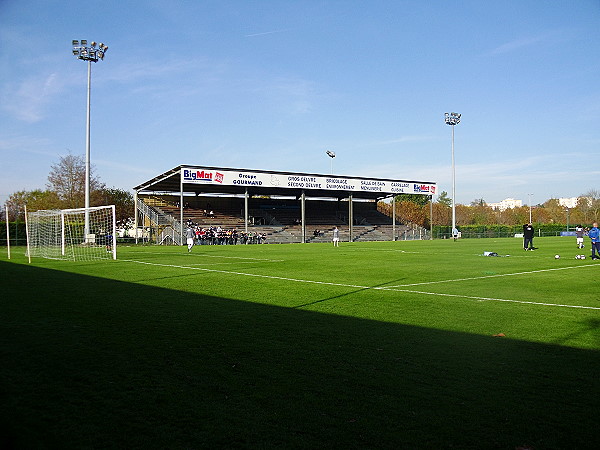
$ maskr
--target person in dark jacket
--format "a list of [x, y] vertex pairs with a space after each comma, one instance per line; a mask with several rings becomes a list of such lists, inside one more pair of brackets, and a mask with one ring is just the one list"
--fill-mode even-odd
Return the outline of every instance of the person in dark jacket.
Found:
[[533, 245], [533, 243], [534, 229], [531, 223], [527, 223], [529, 224], [523, 225], [524, 248], [524, 250], [534, 250], [535, 248]]
[[[597, 223], [593, 223], [593, 227], [589, 230], [588, 235], [591, 241], [591, 250], [592, 254], [591, 258], [594, 260], [600, 259], [600, 231]], [[597, 257], [596, 255], [597, 252]]]

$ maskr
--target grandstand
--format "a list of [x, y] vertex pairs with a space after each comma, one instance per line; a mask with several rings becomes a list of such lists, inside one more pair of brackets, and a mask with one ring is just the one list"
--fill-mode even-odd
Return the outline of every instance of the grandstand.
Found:
[[244, 233], [265, 235], [267, 243], [330, 242], [333, 227], [339, 227], [341, 241], [373, 241], [428, 238], [428, 231], [388, 216], [377, 209], [378, 202], [402, 193], [435, 194], [436, 185], [429, 182], [266, 171], [218, 168], [199, 166], [179, 166], [135, 187], [136, 225], [136, 239], [141, 238], [161, 244], [181, 244], [185, 224], [192, 223], [201, 228], [218, 227], [237, 230]]

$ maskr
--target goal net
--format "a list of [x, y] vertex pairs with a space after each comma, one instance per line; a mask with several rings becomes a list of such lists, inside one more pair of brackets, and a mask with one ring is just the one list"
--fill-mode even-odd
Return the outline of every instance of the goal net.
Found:
[[115, 205], [75, 209], [55, 210], [41, 210], [27, 213], [27, 232], [29, 256], [77, 261], [88, 261], [102, 259], [116, 259], [116, 234]]

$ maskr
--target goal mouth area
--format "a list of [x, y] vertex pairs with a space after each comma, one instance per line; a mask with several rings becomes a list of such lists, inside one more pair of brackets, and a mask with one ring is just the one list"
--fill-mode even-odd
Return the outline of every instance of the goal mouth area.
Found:
[[114, 205], [85, 208], [56, 210], [40, 210], [33, 212], [26, 212], [27, 251], [27, 257], [40, 257], [50, 259], [77, 261], [116, 260], [116, 217]]

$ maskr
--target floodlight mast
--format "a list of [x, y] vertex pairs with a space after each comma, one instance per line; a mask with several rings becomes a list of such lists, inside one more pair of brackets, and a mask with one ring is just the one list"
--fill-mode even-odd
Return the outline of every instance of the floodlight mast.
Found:
[[529, 199], [528, 204], [529, 202], [529, 222], [531, 225], [532, 221], [532, 199], [533, 193], [529, 193], [528, 195]]
[[[91, 95], [91, 62], [95, 63], [99, 60], [103, 60], [109, 47], [102, 43], [97, 44], [94, 40], [89, 45], [87, 40], [82, 39], [81, 41], [77, 40], [72, 40], [72, 52], [75, 57], [88, 63], [87, 84], [87, 101], [86, 124], [86, 162], [85, 185], [85, 206], [86, 210], [90, 207], [90, 179], [91, 175], [90, 164], [90, 127], [91, 117], [90, 113]], [[89, 216], [86, 211], [85, 217], [84, 241], [87, 243], [89, 232]]]
[[452, 234], [456, 233], [456, 216], [455, 199], [456, 195], [455, 190], [455, 167], [454, 144], [454, 126], [460, 123], [461, 118], [461, 114], [454, 112], [450, 113], [445, 113], [445, 123], [452, 127], [452, 188]]
[[330, 171], [333, 176], [333, 160], [336, 156], [334, 152], [329, 150], [327, 150], [326, 153], [331, 159], [331, 169]]

